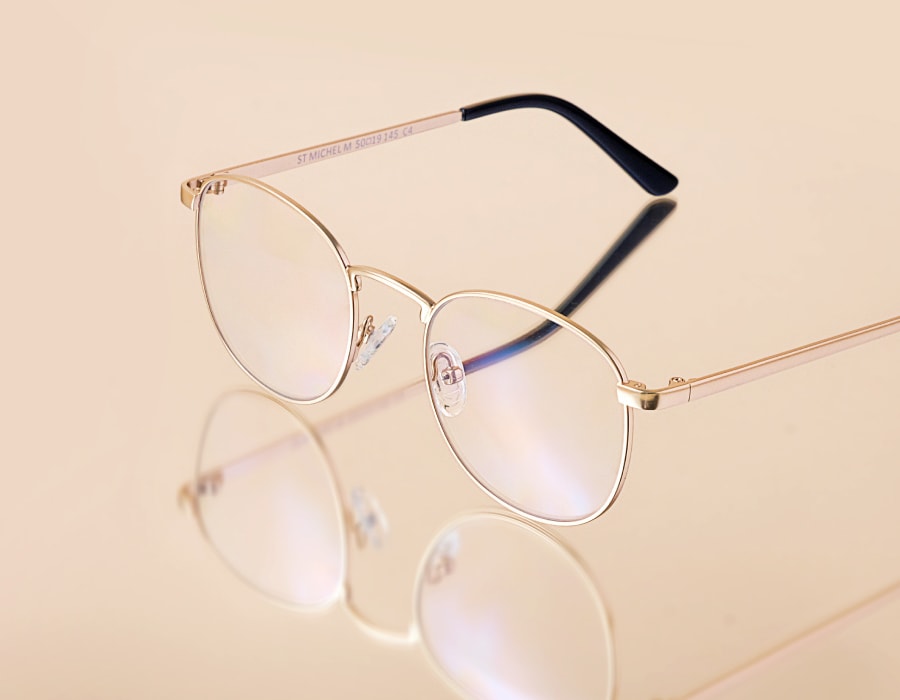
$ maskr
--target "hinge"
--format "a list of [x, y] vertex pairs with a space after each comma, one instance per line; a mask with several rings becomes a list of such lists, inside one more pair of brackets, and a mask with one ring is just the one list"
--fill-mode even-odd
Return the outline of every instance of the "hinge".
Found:
[[619, 384], [617, 388], [618, 401], [627, 406], [643, 410], [657, 410], [688, 402], [690, 398], [691, 388], [690, 382], [680, 377], [671, 378], [667, 387], [660, 389], [648, 390], [644, 383], [632, 380]]
[[[196, 203], [205, 183], [203, 178], [193, 178], [182, 183], [180, 192], [182, 204], [194, 211]], [[225, 190], [227, 183], [225, 179], [212, 182], [207, 189], [207, 192], [213, 194], [222, 194]], [[203, 176], [208, 178], [210, 176]]]

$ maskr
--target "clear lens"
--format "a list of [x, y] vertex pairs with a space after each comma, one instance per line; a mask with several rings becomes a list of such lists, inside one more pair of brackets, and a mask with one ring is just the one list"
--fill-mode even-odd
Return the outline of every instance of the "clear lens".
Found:
[[267, 595], [294, 605], [313, 606], [329, 602], [338, 594], [344, 577], [345, 543], [337, 491], [325, 456], [309, 430], [282, 406], [258, 393], [239, 392], [227, 395], [213, 408], [202, 442], [195, 487], [198, 515], [208, 538], [220, 555], [240, 576]]
[[614, 667], [609, 622], [599, 596], [586, 573], [560, 545], [532, 527], [504, 516], [481, 514], [452, 525], [438, 537], [424, 563], [417, 592], [417, 613], [422, 639], [438, 666], [470, 697], [493, 699], [597, 699], [610, 697]]
[[264, 386], [293, 401], [312, 401], [328, 394], [343, 375], [349, 355], [354, 322], [352, 301], [344, 264], [334, 244], [319, 226], [298, 209], [260, 187], [237, 180], [225, 179], [207, 185], [200, 199], [198, 218], [198, 252], [205, 291], [214, 320], [224, 341], [239, 363]]
[[426, 340], [426, 371], [437, 418], [454, 452], [473, 477], [503, 502], [527, 514], [553, 522], [578, 522], [593, 516], [607, 506], [617, 490], [623, 474], [628, 411], [618, 403], [616, 389], [620, 377], [609, 355], [593, 342], [553, 320], [553, 315], [503, 297], [463, 294], [441, 303], [429, 323]]

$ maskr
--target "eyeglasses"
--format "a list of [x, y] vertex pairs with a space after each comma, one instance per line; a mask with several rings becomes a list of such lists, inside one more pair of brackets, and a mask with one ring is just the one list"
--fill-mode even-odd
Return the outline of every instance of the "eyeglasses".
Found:
[[678, 183], [675, 177], [575, 105], [546, 95], [521, 95], [486, 102], [393, 127], [214, 172], [188, 180], [181, 187], [182, 202], [195, 211], [197, 249], [204, 292], [215, 324], [232, 357], [254, 380], [283, 399], [302, 404], [321, 402], [339, 388], [353, 363], [363, 368], [397, 323], [393, 316], [377, 327], [370, 316], [360, 323], [360, 298], [364, 279], [383, 284], [419, 304], [424, 330], [423, 358], [425, 381], [435, 417], [448, 446], [471, 478], [496, 500], [516, 512], [542, 522], [573, 525], [590, 521], [608, 509], [618, 496], [628, 467], [633, 429], [633, 409], [655, 410], [692, 401], [900, 330], [900, 316], [697, 379], [672, 378], [667, 386], [656, 390], [627, 378], [622, 364], [600, 339], [567, 317], [634, 247], [627, 239], [614, 246], [594, 287], [589, 277], [555, 310], [514, 296], [482, 290], [458, 292], [435, 301], [419, 289], [383, 270], [350, 264], [341, 247], [320, 221], [295, 201], [257, 178], [390, 142], [442, 126], [513, 109], [531, 107], [551, 110], [571, 122], [606, 152], [644, 189], [654, 195], [669, 193]]
[[[455, 518], [432, 539], [418, 565], [414, 589], [413, 621], [408, 631], [393, 631], [375, 623], [353, 601], [348, 583], [351, 553], [381, 544], [387, 533], [386, 521], [374, 498], [354, 488], [347, 497], [317, 430], [272, 398], [253, 391], [235, 391], [221, 397], [210, 412], [201, 440], [196, 476], [179, 490], [182, 502], [188, 503], [209, 543], [232, 570], [264, 595], [302, 611], [323, 610], [340, 603], [362, 630], [379, 640], [403, 644], [422, 644], [429, 659], [444, 678], [467, 697], [594, 698], [612, 697], [615, 670], [611, 627], [602, 598], [581, 560], [551, 535], [513, 516], [481, 511]], [[575, 639], [580, 652], [560, 655], [556, 651]]]

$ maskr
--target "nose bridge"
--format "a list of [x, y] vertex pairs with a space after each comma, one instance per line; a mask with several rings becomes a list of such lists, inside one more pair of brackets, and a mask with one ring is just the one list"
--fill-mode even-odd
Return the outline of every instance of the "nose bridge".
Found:
[[348, 266], [348, 272], [356, 288], [358, 288], [358, 280], [363, 277], [372, 279], [396, 291], [420, 305], [420, 318], [423, 323], [427, 322], [435, 305], [434, 300], [420, 290], [401, 279], [391, 274], [378, 269], [366, 266]]

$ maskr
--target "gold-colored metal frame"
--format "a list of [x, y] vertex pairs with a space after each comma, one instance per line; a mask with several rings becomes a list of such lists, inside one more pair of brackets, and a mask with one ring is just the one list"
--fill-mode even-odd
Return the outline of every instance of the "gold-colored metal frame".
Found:
[[[562, 328], [572, 333], [593, 348], [606, 362], [614, 374], [619, 385], [627, 381], [624, 369], [620, 361], [602, 341], [579, 325], [557, 312], [515, 296], [479, 290], [458, 292], [447, 295], [432, 306], [427, 317], [423, 345], [424, 371], [427, 382], [428, 372], [428, 350], [431, 321], [442, 308], [456, 300], [470, 298], [482, 298], [508, 303], [557, 324]], [[630, 461], [633, 436], [633, 409], [623, 405], [623, 430], [621, 455], [613, 488], [607, 499], [588, 515], [571, 520], [549, 519], [532, 514], [515, 506], [493, 492], [464, 461], [452, 443], [443, 427], [433, 393], [428, 391], [431, 407], [445, 443], [471, 479], [487, 494], [503, 506], [518, 514], [538, 522], [555, 525], [578, 525], [591, 521], [607, 510], [618, 497], [625, 479]]]
[[643, 410], [658, 410], [700, 399], [839, 352], [900, 331], [900, 315], [889, 319], [734, 367], [693, 379], [671, 378], [667, 387], [649, 390], [642, 382], [630, 381], [622, 383], [618, 389], [619, 402]]
[[450, 112], [443, 113], [407, 122], [390, 127], [293, 151], [227, 168], [191, 178], [181, 184], [180, 193], [182, 204], [195, 211], [204, 184], [211, 179], [227, 174], [249, 177], [256, 179], [316, 163], [325, 160], [396, 141], [413, 135], [462, 121], [462, 110], [455, 110]]
[[[230, 174], [203, 181], [201, 186], [195, 211], [195, 245], [202, 289], [209, 312], [218, 333], [226, 349], [234, 361], [255, 381], [262, 387], [283, 399], [300, 404], [316, 403], [323, 400], [335, 392], [344, 381], [351, 365], [356, 345], [354, 335], [359, 323], [358, 304], [355, 289], [347, 272], [349, 265], [347, 257], [337, 240], [313, 214], [290, 197], [264, 182], [244, 176]], [[343, 365], [338, 375], [326, 391], [310, 398], [291, 396], [283, 393], [261, 380], [244, 364], [237, 351], [230, 346], [216, 316], [207, 288], [203, 267], [201, 236], [201, 204], [206, 196], [218, 196], [215, 186], [219, 183], [225, 183], [225, 188], [230, 181], [236, 182], [253, 187], [271, 196], [295, 212], [312, 226], [332, 252], [337, 265], [336, 270], [343, 270], [347, 290], [348, 314], [347, 337]]]
[[[228, 168], [186, 180], [181, 186], [181, 202], [194, 211], [199, 253], [199, 201], [210, 184], [220, 180], [234, 179], [260, 188], [294, 209], [316, 227], [333, 247], [336, 255], [343, 262], [351, 303], [352, 329], [357, 328], [359, 313], [357, 296], [365, 276], [388, 286], [418, 303], [427, 338], [428, 324], [436, 308], [458, 295], [480, 295], [510, 302], [560, 324], [593, 344], [620, 375], [616, 398], [628, 411], [621, 469], [615, 491], [607, 502], [590, 516], [576, 521], [559, 521], [540, 518], [517, 509], [486, 489], [471, 472], [452, 448], [442, 428], [441, 433], [454, 455], [477, 484], [505, 507], [539, 522], [569, 525], [581, 524], [599, 516], [614, 502], [621, 488], [630, 458], [632, 423], [631, 409], [657, 410], [690, 402], [850, 348], [900, 330], [900, 316], [724, 370], [692, 379], [674, 376], [665, 387], [650, 390], [645, 383], [627, 379], [623, 367], [605, 345], [585, 329], [545, 307], [511, 296], [480, 290], [452, 294], [436, 302], [417, 288], [390, 273], [364, 266], [351, 266], [336, 240], [314, 216], [288, 196], [261, 182], [257, 178], [393, 141], [461, 121], [461, 110], [432, 116], [380, 130]], [[342, 371], [328, 391], [320, 396], [308, 399], [287, 396], [262, 382], [227, 348], [234, 359], [254, 381], [283, 399], [297, 403], [315, 403], [325, 399], [340, 387], [359, 348], [359, 343], [354, 344], [351, 329], [350, 342]], [[429, 390], [429, 395], [434, 409], [434, 398]]]
[[[485, 290], [473, 290], [452, 293], [436, 301], [414, 286], [394, 275], [372, 267], [350, 265], [344, 251], [336, 239], [316, 217], [292, 198], [266, 183], [244, 176], [228, 174], [215, 176], [202, 181], [195, 213], [195, 242], [202, 287], [210, 315], [226, 349], [238, 366], [260, 386], [283, 400], [302, 405], [320, 402], [332, 395], [343, 383], [359, 351], [362, 337], [354, 337], [359, 324], [360, 313], [358, 296], [364, 277], [384, 285], [414, 301], [420, 307], [420, 319], [424, 325], [423, 340], [423, 384], [427, 385], [428, 371], [428, 339], [431, 320], [438, 311], [455, 299], [477, 297], [505, 302], [528, 311], [545, 320], [552, 321], [589, 344], [601, 355], [614, 373], [619, 384], [628, 381], [622, 364], [602, 341], [582, 327], [555, 311], [518, 297]], [[325, 243], [330, 247], [344, 274], [348, 295], [348, 340], [342, 367], [329, 388], [322, 394], [308, 398], [288, 395], [257, 376], [241, 359], [238, 352], [229, 345], [216, 317], [206, 286], [201, 251], [201, 221], [202, 203], [207, 196], [220, 196], [219, 191], [227, 192], [229, 180], [253, 187], [272, 196], [301, 216], [318, 231]], [[540, 523], [559, 525], [579, 525], [595, 519], [611, 506], [620, 493], [630, 460], [633, 431], [633, 410], [624, 406], [622, 448], [613, 489], [605, 501], [589, 514], [570, 520], [547, 518], [532, 514], [508, 502], [489, 488], [453, 447], [441, 423], [433, 394], [428, 391], [432, 409], [444, 442], [468, 475], [486, 494], [511, 511]], [[224, 189], [216, 187], [217, 183], [225, 183]]]
[[[363, 633], [380, 642], [405, 646], [420, 645], [430, 666], [444, 682], [464, 695], [466, 690], [439, 663], [422, 632], [421, 595], [428, 565], [436, 546], [448, 532], [473, 519], [485, 519], [513, 525], [549, 544], [568, 560], [589, 591], [603, 627], [609, 672], [607, 698], [614, 698], [616, 667], [612, 625], [606, 604], [586, 562], [569, 546], [545, 530], [516, 515], [485, 510], [475, 510], [458, 515], [445, 525], [430, 541], [419, 560], [413, 586], [412, 620], [408, 629], [404, 631], [386, 629], [370, 620], [354, 603], [349, 585], [351, 544], [349, 534], [353, 527], [353, 515], [333, 461], [316, 428], [273, 396], [251, 390], [236, 390], [223, 395], [214, 404], [205, 420], [198, 449], [195, 477], [184, 484], [178, 489], [178, 500], [182, 507], [188, 506], [203, 537], [216, 554], [237, 577], [270, 601], [293, 612], [324, 614], [336, 604], [341, 606]], [[199, 503], [199, 489], [201, 483], [215, 483], [222, 479], [230, 466], [241, 459], [281, 445], [277, 443], [261, 446], [259, 450], [231, 462], [203, 471], [202, 459], [209, 430], [221, 406], [238, 396], [268, 402], [291, 417], [297, 423], [297, 434], [309, 439], [329, 479], [340, 528], [342, 570], [339, 583], [333, 595], [317, 604], [305, 605], [288, 601], [262, 589], [233, 565], [215, 543], [204, 523]]]

